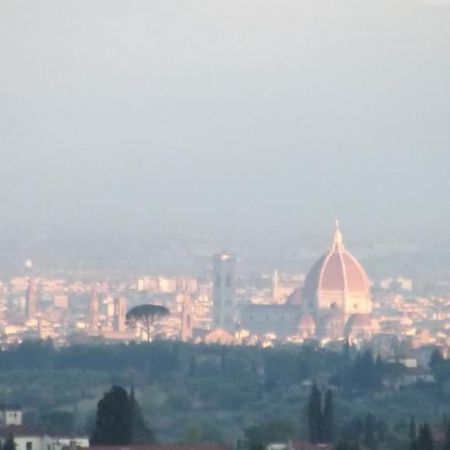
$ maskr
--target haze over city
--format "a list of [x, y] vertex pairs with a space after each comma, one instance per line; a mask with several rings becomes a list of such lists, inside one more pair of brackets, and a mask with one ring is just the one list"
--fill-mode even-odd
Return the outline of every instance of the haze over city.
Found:
[[339, 216], [348, 231], [394, 232], [399, 236], [407, 230], [447, 229], [449, 225], [449, 117], [450, 39], [448, 2], [391, 1], [324, 1], [240, 2], [162, 1], [125, 3], [112, 0], [91, 2], [2, 2], [0, 6], [0, 95], [1, 179], [2, 223], [11, 225], [53, 223], [104, 229], [142, 226], [191, 233], [210, 231], [223, 235], [263, 233], [265, 238], [321, 230], [323, 238], [329, 233], [329, 223]]

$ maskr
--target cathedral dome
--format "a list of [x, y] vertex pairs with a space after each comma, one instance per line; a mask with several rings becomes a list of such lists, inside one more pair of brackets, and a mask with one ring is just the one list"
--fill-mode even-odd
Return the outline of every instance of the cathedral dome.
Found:
[[347, 314], [362, 313], [366, 314], [371, 311], [370, 288], [368, 278], [361, 264], [344, 247], [342, 234], [337, 223], [332, 247], [313, 266], [306, 278], [303, 291], [303, 300], [310, 310], [337, 308], [341, 309]]

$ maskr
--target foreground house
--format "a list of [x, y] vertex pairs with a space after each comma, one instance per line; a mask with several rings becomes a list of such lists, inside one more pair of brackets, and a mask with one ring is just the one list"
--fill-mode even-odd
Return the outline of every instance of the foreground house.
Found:
[[87, 437], [69, 436], [54, 436], [41, 431], [29, 429], [22, 425], [9, 425], [0, 428], [0, 443], [2, 447], [9, 436], [13, 436], [16, 446], [16, 450], [57, 450], [80, 448], [89, 448], [89, 441]]

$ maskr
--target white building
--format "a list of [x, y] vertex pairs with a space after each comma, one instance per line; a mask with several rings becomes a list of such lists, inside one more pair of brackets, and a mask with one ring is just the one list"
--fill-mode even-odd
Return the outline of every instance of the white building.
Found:
[[51, 436], [45, 433], [36, 432], [28, 430], [21, 426], [10, 426], [3, 428], [0, 432], [0, 443], [3, 446], [7, 438], [12, 435], [16, 446], [16, 450], [61, 450], [67, 448], [89, 448], [89, 441], [87, 437], [63, 437]]
[[0, 444], [2, 448], [7, 439], [12, 436], [16, 446], [16, 450], [61, 450], [64, 448], [85, 448], [89, 447], [89, 441], [87, 437], [78, 437], [52, 436], [46, 433], [28, 429], [22, 424], [23, 414], [22, 410], [19, 406], [13, 405], [0, 405]]

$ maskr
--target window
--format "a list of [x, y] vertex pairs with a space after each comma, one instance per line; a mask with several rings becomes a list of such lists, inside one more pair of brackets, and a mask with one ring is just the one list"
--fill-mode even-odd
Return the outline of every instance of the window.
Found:
[[32, 450], [32, 442], [26, 442], [26, 450]]

